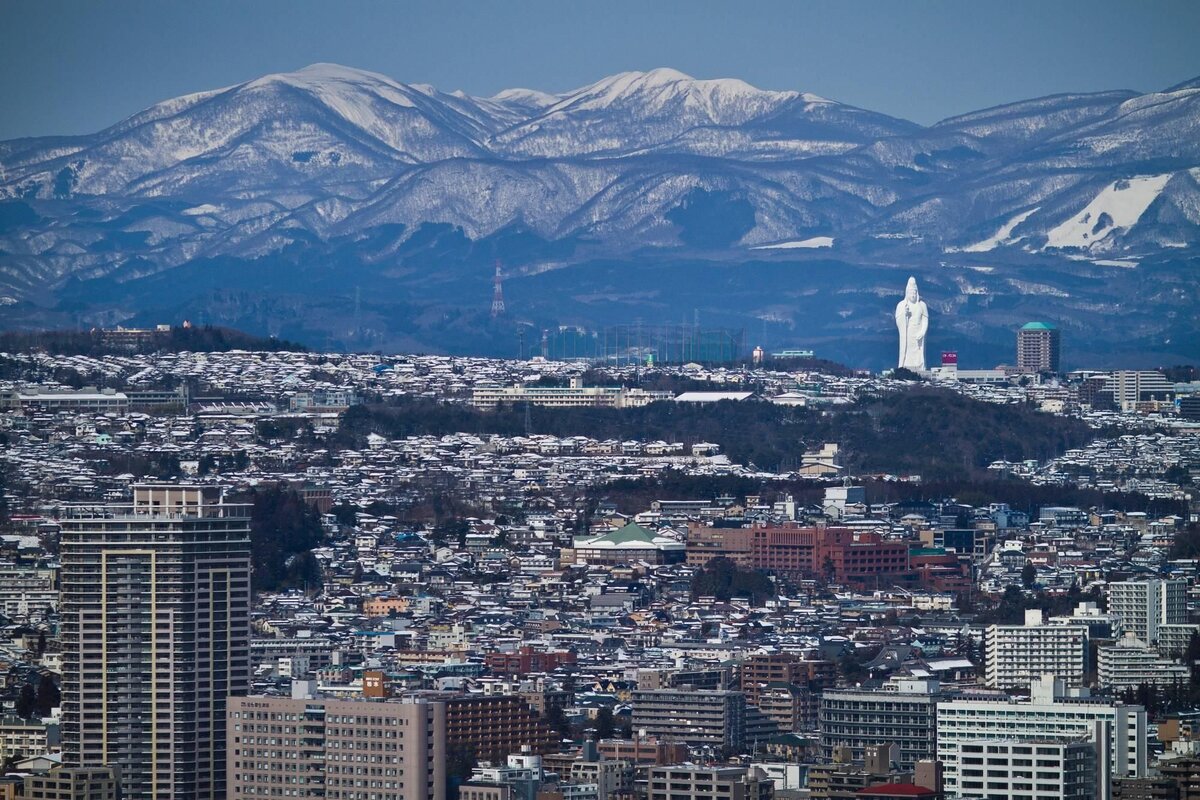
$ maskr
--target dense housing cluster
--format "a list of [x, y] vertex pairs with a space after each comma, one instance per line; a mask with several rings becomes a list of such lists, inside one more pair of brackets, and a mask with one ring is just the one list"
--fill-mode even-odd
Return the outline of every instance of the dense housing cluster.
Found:
[[[1169, 797], [1200, 764], [1192, 725], [1197, 704], [1200, 427], [1186, 411], [1197, 384], [1170, 382], [1170, 396], [1114, 397], [1132, 382], [1119, 374], [968, 376], [944, 370], [928, 382], [757, 365], [591, 366], [555, 361], [237, 351], [94, 356], [0, 353], [1, 609], [6, 625], [0, 752], [16, 796], [202, 797], [503, 798], [1052, 798]], [[914, 432], [884, 428], [887, 411], [953, 402], [953, 413], [1027, 422], [1014, 447], [1046, 420], [1065, 427], [1045, 459], [963, 449], [975, 461], [929, 479]], [[764, 451], [721, 421], [770, 419], [769, 437], [805, 430], [776, 465], [743, 457]]]

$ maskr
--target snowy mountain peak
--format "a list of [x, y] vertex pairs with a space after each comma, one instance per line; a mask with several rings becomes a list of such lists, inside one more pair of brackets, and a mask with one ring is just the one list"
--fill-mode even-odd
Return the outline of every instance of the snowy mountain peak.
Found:
[[327, 84], [332, 82], [365, 85], [373, 85], [382, 84], [394, 86], [400, 85], [396, 81], [382, 74], [331, 63], [314, 63], [295, 71], [269, 74], [243, 84], [247, 88], [279, 83], [307, 87]]
[[341, 113], [348, 110], [347, 105], [359, 105], [370, 96], [379, 97], [402, 108], [414, 106], [409, 94], [417, 90], [380, 74], [329, 63], [316, 63], [293, 72], [270, 74], [235, 87], [236, 91], [252, 92], [262, 90], [270, 91], [282, 86], [292, 87], [307, 92]]
[[546, 108], [560, 101], [560, 96], [536, 90], [521, 88], [505, 89], [487, 99], [492, 102], [507, 105], [530, 108]]
[[831, 239], [848, 249], [858, 237], [912, 237], [966, 257], [980, 253], [1148, 253], [1200, 246], [1200, 81], [1145, 95], [1122, 91], [1051, 96], [967, 114], [927, 127], [798, 91], [767, 91], [735, 79], [703, 80], [669, 68], [621, 73], [561, 94], [514, 88], [485, 99], [334, 64], [317, 64], [166, 101], [92, 135], [0, 142], [0, 197], [30, 221], [0, 231], [0, 292], [15, 274], [35, 288], [51, 268], [56, 280], [78, 272], [109, 269], [134, 256], [163, 268], [186, 263], [200, 253], [264, 256], [305, 234], [313, 242], [368, 235], [381, 225], [448, 224], [477, 239], [516, 226], [551, 240], [580, 236], [613, 248], [676, 245], [728, 212], [746, 226], [728, 246]]
[[626, 72], [608, 77], [574, 92], [564, 94], [561, 101], [551, 112], [568, 108], [597, 110], [632, 102], [649, 104], [662, 108], [674, 102], [691, 103], [705, 108], [716, 117], [722, 112], [721, 106], [750, 103], [761, 106], [778, 104], [800, 96], [795, 92], [776, 92], [761, 90], [739, 79], [719, 79], [699, 80], [677, 70], [666, 68], [658, 68], [645, 72]]

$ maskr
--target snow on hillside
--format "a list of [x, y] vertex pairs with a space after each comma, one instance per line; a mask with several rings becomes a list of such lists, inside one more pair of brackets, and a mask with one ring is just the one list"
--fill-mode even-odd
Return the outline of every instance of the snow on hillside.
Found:
[[680, 100], [690, 110], [697, 111], [715, 122], [733, 123], [743, 121], [779, 103], [799, 96], [798, 92], [777, 92], [758, 89], [743, 81], [734, 79], [699, 80], [673, 69], [660, 68], [645, 72], [628, 72], [609, 77], [566, 96], [547, 112], [552, 114], [566, 110], [597, 110], [632, 101], [640, 104], [643, 110], [661, 110]]
[[1114, 230], [1132, 227], [1162, 191], [1173, 175], [1169, 173], [1155, 176], [1142, 176], [1116, 181], [1105, 188], [1078, 214], [1049, 231], [1045, 248], [1081, 247], [1087, 248], [1104, 239]]
[[827, 248], [832, 247], [835, 241], [833, 237], [825, 236], [819, 236], [797, 241], [789, 241], [752, 247], [751, 249], [758, 250], [810, 249]]
[[1011, 244], [1018, 240], [1011, 239], [1012, 232], [1024, 221], [1041, 208], [1035, 207], [1018, 214], [1005, 223], [994, 235], [984, 240], [963, 248], [963, 252], [988, 252], [1001, 245]]
[[679, 231], [729, 214], [753, 224], [729, 242], [746, 254], [844, 253], [850, 259], [879, 249], [931, 254], [951, 242], [963, 253], [984, 254], [1007, 246], [1006, 260], [1028, 259], [1051, 227], [1046, 248], [1096, 248], [1067, 257], [1135, 261], [1167, 250], [1176, 259], [1200, 242], [1200, 85], [1140, 96], [1125, 92], [1054, 96], [976, 112], [928, 128], [804, 92], [762, 90], [736, 79], [701, 80], [670, 69], [623, 73], [562, 94], [514, 88], [484, 99], [336, 65], [317, 65], [166, 101], [92, 135], [0, 142], [0, 200], [12, 201], [12, 220], [0, 218], [0, 291], [25, 292], [72, 275], [102, 276], [134, 258], [162, 270], [203, 255], [264, 256], [294, 243], [353, 249], [384, 225], [403, 225], [406, 237], [425, 224], [446, 224], [477, 240], [510, 227], [552, 240], [574, 238], [621, 252], [692, 245]]

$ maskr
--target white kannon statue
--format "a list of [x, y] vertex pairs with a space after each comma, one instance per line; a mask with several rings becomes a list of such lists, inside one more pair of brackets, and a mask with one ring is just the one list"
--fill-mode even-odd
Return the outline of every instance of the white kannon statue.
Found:
[[925, 302], [920, 299], [915, 278], [910, 276], [907, 283], [905, 298], [896, 305], [895, 318], [899, 333], [899, 358], [898, 367], [919, 371], [925, 371], [925, 339], [928, 326], [928, 310]]

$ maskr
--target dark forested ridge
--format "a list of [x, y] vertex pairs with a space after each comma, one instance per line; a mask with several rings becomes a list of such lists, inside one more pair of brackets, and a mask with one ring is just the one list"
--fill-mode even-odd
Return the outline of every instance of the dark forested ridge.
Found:
[[[732, 460], [767, 470], [784, 472], [798, 467], [802, 453], [827, 441], [841, 444], [844, 464], [854, 473], [920, 474], [926, 480], [984, 478], [988, 464], [996, 460], [1048, 459], [1086, 443], [1097, 434], [1080, 421], [1045, 414], [1025, 406], [1005, 406], [973, 400], [947, 390], [920, 386], [829, 412], [754, 401], [701, 404], [662, 402], [638, 409], [558, 408], [529, 407], [527, 432], [560, 436], [583, 435], [598, 439], [630, 439], [717, 443]], [[394, 405], [362, 405], [351, 408], [343, 417], [336, 442], [344, 447], [361, 447], [370, 432], [391, 437], [446, 434], [458, 432], [515, 436], [527, 433], [525, 407], [504, 407], [491, 411], [410, 398]]]
[[224, 352], [232, 350], [306, 352], [308, 348], [296, 343], [270, 337], [262, 337], [225, 327], [204, 325], [200, 326], [176, 326], [164, 331], [155, 331], [141, 340], [128, 339], [119, 343], [100, 330], [82, 331], [59, 330], [43, 331], [0, 331], [0, 352], [42, 351], [54, 355], [75, 355], [98, 356], [113, 354], [168, 352]]

